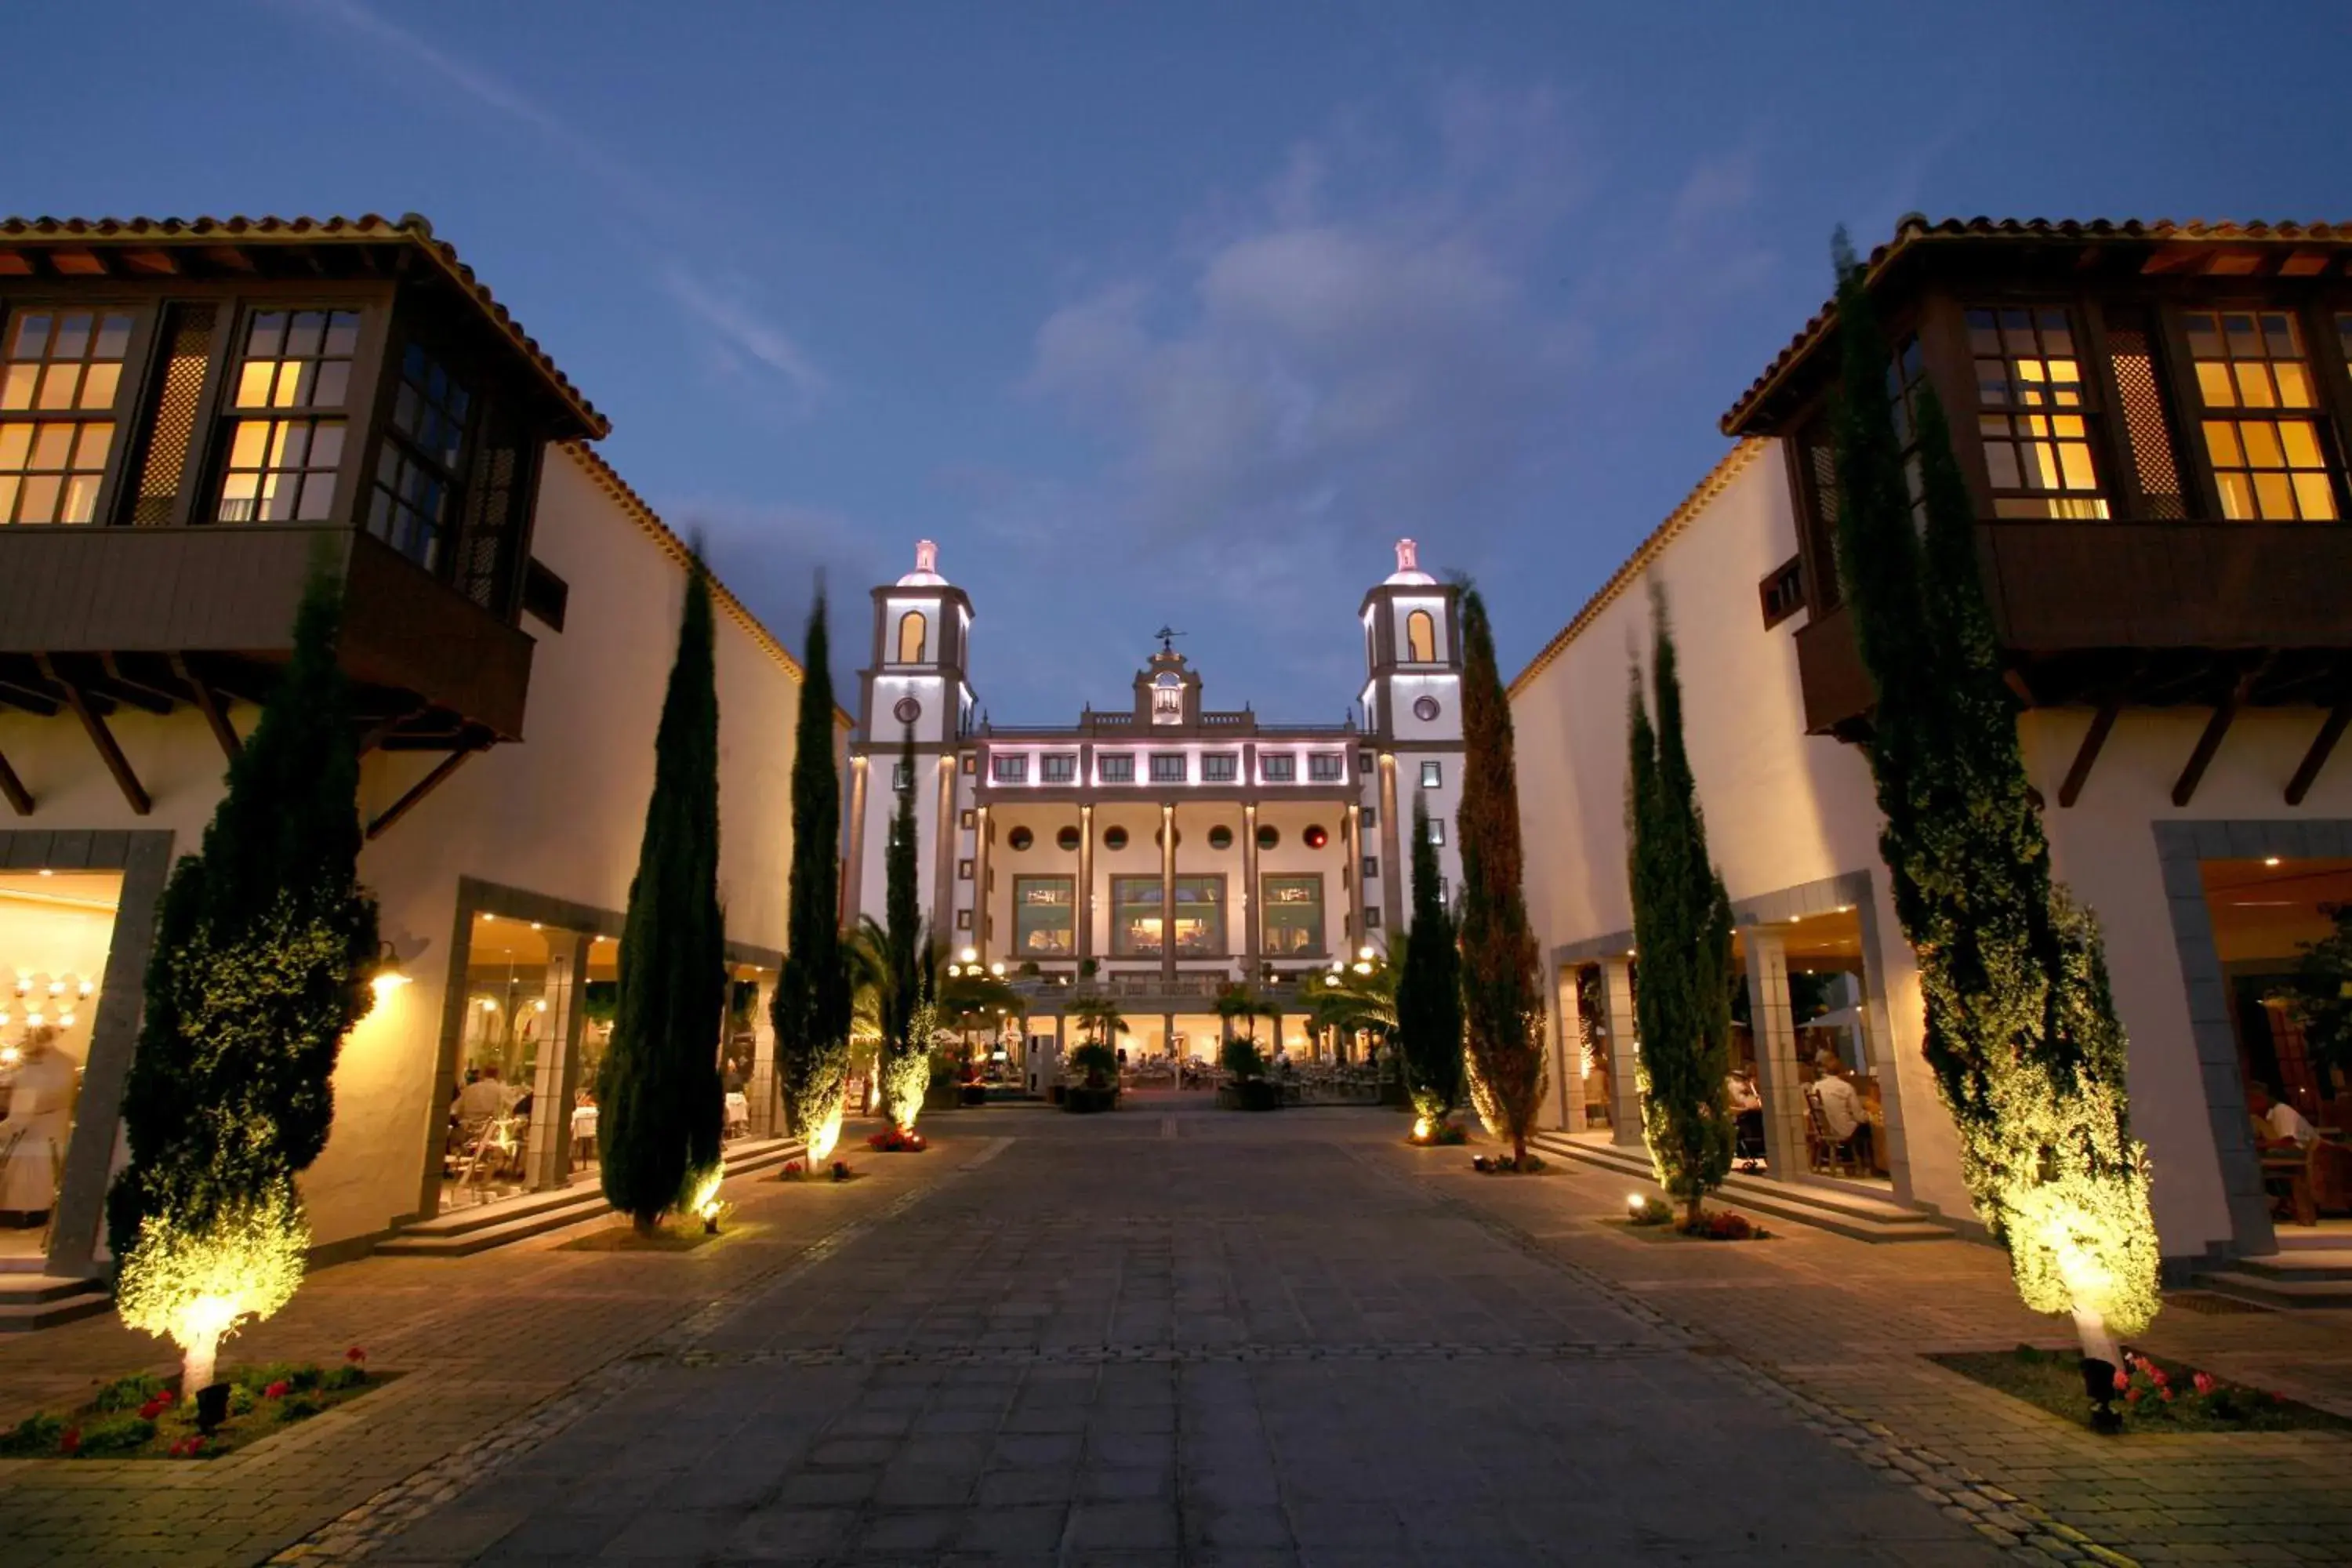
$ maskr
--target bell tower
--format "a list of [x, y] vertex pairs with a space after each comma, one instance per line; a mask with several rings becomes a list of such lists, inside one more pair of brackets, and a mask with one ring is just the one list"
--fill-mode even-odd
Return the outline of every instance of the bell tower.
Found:
[[965, 677], [973, 613], [969, 596], [938, 572], [938, 545], [927, 539], [917, 543], [915, 568], [892, 584], [873, 588], [874, 622], [869, 667], [861, 672], [859, 733], [877, 748], [895, 748], [911, 723], [918, 749], [953, 744], [967, 726], [974, 698]]
[[1458, 621], [1459, 586], [1440, 583], [1418, 565], [1416, 542], [1407, 537], [1395, 544], [1396, 570], [1367, 593], [1359, 613], [1364, 630], [1368, 680], [1361, 695], [1367, 732], [1398, 744], [1458, 742], [1462, 734], [1459, 708], [1462, 661]]

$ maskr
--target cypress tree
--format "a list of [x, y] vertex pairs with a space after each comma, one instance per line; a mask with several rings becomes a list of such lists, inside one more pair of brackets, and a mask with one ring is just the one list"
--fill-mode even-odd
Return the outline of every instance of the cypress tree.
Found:
[[1464, 1018], [1460, 955], [1455, 923], [1443, 892], [1425, 796], [1417, 790], [1412, 807], [1411, 867], [1413, 913], [1396, 989], [1396, 1016], [1407, 1089], [1418, 1118], [1427, 1125], [1422, 1136], [1434, 1136], [1462, 1100], [1464, 1074]]
[[789, 875], [787, 950], [772, 1005], [776, 1055], [788, 1130], [805, 1142], [812, 1162], [828, 1158], [838, 1137], [849, 1066], [853, 994], [839, 920], [841, 805], [832, 730], [835, 705], [830, 671], [826, 600], [820, 586], [807, 625], [791, 785], [793, 841]]
[[910, 724], [905, 731], [900, 765], [908, 785], [898, 792], [886, 854], [886, 924], [880, 937], [886, 980], [882, 999], [883, 1036], [878, 1058], [886, 1114], [898, 1131], [913, 1130], [929, 1083], [929, 1056], [938, 1014], [932, 976], [935, 956], [919, 912], [913, 731]]
[[1731, 1164], [1734, 1126], [1726, 1094], [1729, 1064], [1731, 916], [1725, 889], [1708, 857], [1704, 823], [1685, 745], [1675, 650], [1663, 591], [1653, 584], [1653, 679], [1657, 719], [1654, 727], [1636, 668], [1629, 698], [1628, 843], [1634, 940], [1642, 968], [1636, 995], [1644, 1137], [1661, 1187], [1685, 1203], [1686, 1227], [1698, 1226], [1706, 1194], [1720, 1184]]
[[656, 737], [656, 773], [621, 942], [615, 1020], [598, 1080], [600, 1176], [605, 1196], [648, 1235], [665, 1211], [698, 1206], [719, 1175], [724, 1091], [717, 1060], [726, 994], [723, 922], [719, 901], [719, 723], [709, 584], [698, 556], [691, 565], [678, 640]]
[[1475, 589], [1465, 589], [1460, 606], [1465, 642], [1463, 785], [1457, 822], [1464, 878], [1460, 933], [1470, 1091], [1491, 1131], [1512, 1142], [1514, 1163], [1525, 1163], [1527, 1141], [1538, 1113], [1545, 1079], [1544, 1010], [1538, 985], [1538, 953], [1525, 906], [1522, 885], [1524, 853], [1516, 781], [1512, 722], [1484, 602]]
[[109, 1194], [110, 1244], [119, 1265], [117, 1309], [128, 1325], [173, 1339], [183, 1350], [183, 1396], [211, 1384], [218, 1342], [245, 1321], [272, 1315], [299, 1288], [310, 1238], [294, 1178], [324, 1149], [333, 1114], [331, 1076], [343, 1037], [373, 1005], [368, 981], [379, 949], [376, 906], [357, 884], [359, 763], [348, 686], [336, 662], [341, 585], [324, 571], [310, 582], [297, 615], [291, 658], [254, 732], [228, 770], [227, 788], [196, 854], [178, 862], [162, 900], [137, 1047], [121, 1112], [132, 1157]]
[[1838, 483], [1838, 556], [1863, 658], [1878, 691], [1868, 752], [1884, 823], [1880, 842], [1898, 919], [1917, 956], [1925, 1005], [1925, 1050], [1960, 1136], [1963, 1176], [1982, 1218], [2008, 1247], [2021, 1296], [2032, 1310], [2074, 1313], [2088, 1359], [2114, 1362], [2113, 1331], [2137, 1332], [2157, 1310], [2158, 1253], [2143, 1148], [2129, 1133], [2123, 1032], [2114, 1015], [2096, 924], [2052, 880], [2048, 847], [2021, 755], [2015, 700], [2002, 679], [1999, 646], [1975, 556], [1974, 508], [1937, 399], [1923, 386], [1916, 410], [1917, 482], [1926, 526], [1916, 525], [1885, 377], [1890, 358], [1859, 268], [1841, 230], [1836, 240], [1842, 380], [1834, 426]]

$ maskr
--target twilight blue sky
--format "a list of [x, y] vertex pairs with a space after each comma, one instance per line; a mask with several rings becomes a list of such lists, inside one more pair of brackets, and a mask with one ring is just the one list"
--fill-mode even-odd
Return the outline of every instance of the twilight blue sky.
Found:
[[1214, 705], [1336, 721], [1359, 684], [1354, 607], [1400, 532], [1423, 540], [1424, 564], [1474, 574], [1494, 606], [1507, 673], [1530, 656], [1721, 452], [1714, 421], [1827, 292], [1829, 231], [1844, 221], [1866, 249], [1903, 214], [2352, 219], [2345, 90], [2352, 9], [2332, 0], [2249, 5], [1531, 3], [624, 5], [579, 0], [238, 0], [73, 5], [10, 6], [6, 207], [28, 215], [425, 213], [614, 423], [606, 455], [677, 526], [706, 530], [719, 572], [796, 647], [814, 568], [822, 563], [863, 648], [864, 592], [929, 534], [980, 608], [975, 683], [1000, 721], [1057, 721], [1087, 700], [1116, 704], [1161, 621], [1184, 628]]

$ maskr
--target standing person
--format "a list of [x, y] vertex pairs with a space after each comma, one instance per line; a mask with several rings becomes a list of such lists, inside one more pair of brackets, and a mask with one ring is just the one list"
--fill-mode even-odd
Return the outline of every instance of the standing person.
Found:
[[28, 1030], [9, 1090], [5, 1119], [0, 1123], [0, 1211], [21, 1215], [35, 1222], [54, 1208], [76, 1090], [76, 1062], [55, 1044], [56, 1029], [44, 1026]]

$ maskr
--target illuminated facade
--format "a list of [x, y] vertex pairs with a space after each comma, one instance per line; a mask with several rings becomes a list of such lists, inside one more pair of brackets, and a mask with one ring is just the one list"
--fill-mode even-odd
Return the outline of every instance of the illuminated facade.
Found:
[[1297, 986], [1370, 949], [1378, 954], [1410, 915], [1408, 834], [1415, 792], [1424, 795], [1449, 886], [1459, 877], [1451, 832], [1460, 785], [1458, 590], [1419, 570], [1412, 541], [1398, 544], [1396, 571], [1367, 592], [1359, 609], [1367, 677], [1357, 699], [1362, 720], [1336, 725], [1281, 724], [1203, 705], [1202, 678], [1167, 636], [1132, 679], [1129, 706], [1085, 711], [1068, 727], [1014, 727], [982, 721], [968, 673], [975, 611], [966, 594], [940, 574], [933, 544], [919, 544], [915, 570], [875, 592], [870, 667], [862, 672], [848, 824], [846, 916], [882, 915], [886, 848], [900, 788], [915, 791], [921, 906], [959, 962], [982, 963], [1028, 986], [1050, 1017], [1082, 973], [1130, 1008], [1135, 1047], [1146, 1054], [1213, 1055], [1220, 1034], [1207, 1006], [1220, 986], [1244, 980], [1294, 1006], [1281, 1027], [1286, 1048], [1309, 1050]]
[[[2116, 1009], [2129, 1038], [2132, 1130], [2149, 1148], [2160, 1243], [2171, 1274], [2274, 1251], [2306, 1198], [2326, 1214], [2343, 1198], [2324, 1170], [2302, 1188], [2249, 1138], [2248, 1087], [2263, 1084], [2319, 1127], [2348, 1127], [2347, 1087], [2312, 1059], [2279, 996], [2300, 952], [2352, 904], [2352, 770], [2336, 752], [2352, 713], [2352, 542], [2344, 458], [2352, 425], [2352, 233], [2340, 226], [1906, 223], [1867, 265], [1889, 341], [1898, 434], [1908, 439], [1917, 388], [1935, 387], [1977, 508], [1979, 563], [2056, 873], [2101, 921]], [[1922, 1055], [1919, 976], [1891, 906], [1867, 755], [1874, 695], [1838, 583], [1829, 403], [1838, 376], [1835, 319], [1813, 321], [1723, 420], [1738, 443], [1512, 683], [1531, 912], [1557, 990], [1556, 1124], [1638, 1144], [1623, 798], [1626, 648], [1648, 646], [1647, 580], [1664, 585], [1679, 643], [1688, 751], [1738, 928], [1740, 1051], [1758, 1067], [1759, 1158], [1774, 1178], [1969, 1218], [1955, 1133]], [[1843, 1079], [1874, 1136], [1855, 1148], [1821, 1138], [1810, 1101], [1824, 1070]]]

